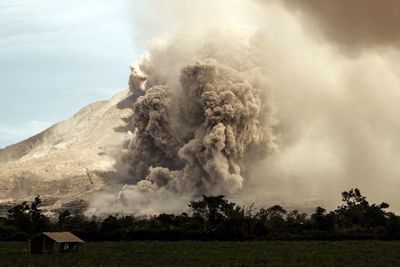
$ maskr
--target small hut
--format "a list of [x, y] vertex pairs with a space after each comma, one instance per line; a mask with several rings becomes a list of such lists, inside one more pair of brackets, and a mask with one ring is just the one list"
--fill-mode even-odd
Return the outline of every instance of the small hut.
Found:
[[43, 232], [33, 237], [30, 242], [30, 253], [35, 254], [47, 254], [59, 252], [77, 252], [79, 243], [83, 243], [85, 242], [70, 232]]

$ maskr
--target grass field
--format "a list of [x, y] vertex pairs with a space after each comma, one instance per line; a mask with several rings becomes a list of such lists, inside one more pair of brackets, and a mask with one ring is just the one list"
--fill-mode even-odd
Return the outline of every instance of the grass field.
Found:
[[327, 241], [290, 241], [240, 242], [205, 242], [183, 241], [181, 242], [110, 242], [86, 243], [81, 246], [79, 252], [74, 254], [35, 255], [30, 257], [26, 255], [26, 243], [12, 242], [0, 242], [0, 267], [10, 266], [14, 267], [21, 266], [118, 266], [400, 266], [400, 242], [370, 241], [341, 241], [337, 242]]

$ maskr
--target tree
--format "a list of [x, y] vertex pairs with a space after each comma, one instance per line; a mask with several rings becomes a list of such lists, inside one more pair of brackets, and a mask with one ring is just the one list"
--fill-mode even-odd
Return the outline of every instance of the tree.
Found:
[[205, 222], [211, 225], [215, 225], [227, 218], [234, 213], [235, 208], [236, 204], [226, 200], [223, 195], [215, 196], [204, 196], [203, 194], [203, 199], [198, 201], [191, 201], [189, 204], [190, 211], [192, 212], [193, 216], [201, 219]]
[[35, 233], [41, 232], [45, 229], [48, 224], [48, 218], [44, 215], [43, 215], [42, 211], [39, 207], [42, 202], [40, 198], [40, 196], [37, 196], [31, 204], [28, 214], [29, 214], [32, 225], [32, 234]]
[[258, 213], [257, 212], [255, 216], [258, 221], [258, 225], [262, 225], [264, 227], [264, 231], [265, 233], [270, 232], [275, 232], [285, 227], [286, 223], [284, 216], [284, 215], [288, 212], [279, 205], [275, 205], [271, 207], [266, 209], [265, 208], [261, 208]]
[[249, 221], [246, 216], [246, 211], [238, 205], [225, 199], [223, 195], [215, 196], [203, 196], [202, 200], [196, 201], [191, 201], [189, 204], [190, 212], [197, 223], [202, 224], [203, 226], [203, 232], [210, 234], [213, 238], [224, 239], [242, 239], [248, 235], [251, 227]]
[[289, 226], [298, 228], [304, 226], [307, 222], [307, 214], [305, 213], [301, 213], [297, 210], [293, 210], [288, 214], [286, 219], [287, 223]]
[[346, 191], [342, 192], [342, 202], [344, 202], [346, 207], [363, 206], [365, 207], [368, 206], [368, 201], [367, 201], [365, 196], [363, 196], [358, 188], [354, 188], [356, 189], [351, 189], [348, 191]]
[[30, 235], [43, 231], [47, 226], [49, 221], [47, 217], [42, 214], [42, 210], [39, 207], [41, 203], [40, 196], [37, 196], [34, 200], [29, 206], [26, 201], [19, 204], [8, 210], [8, 222], [13, 225], [17, 226], [18, 229], [23, 232]]
[[13, 225], [18, 228], [18, 230], [27, 234], [29, 234], [32, 232], [32, 228], [31, 219], [29, 214], [30, 208], [26, 201], [25, 201], [20, 204], [18, 204], [10, 209], [8, 211], [7, 217], [7, 221], [9, 225]]
[[385, 210], [390, 206], [387, 203], [375, 204], [370, 205], [366, 199], [366, 197], [362, 195], [359, 189], [355, 188], [348, 191], [342, 192], [342, 200], [344, 204], [338, 207], [335, 211], [337, 218], [338, 223], [346, 227], [351, 227], [356, 226], [366, 228], [372, 228], [384, 225], [387, 217], [387, 214]]
[[314, 229], [321, 231], [326, 231], [333, 230], [334, 226], [334, 214], [330, 213], [328, 215], [326, 209], [320, 207], [316, 207], [315, 212], [311, 215], [310, 220], [312, 225]]
[[64, 230], [68, 224], [69, 219], [71, 218], [71, 214], [69, 210], [65, 210], [61, 212], [60, 213], [58, 217], [58, 225], [60, 229], [60, 230]]

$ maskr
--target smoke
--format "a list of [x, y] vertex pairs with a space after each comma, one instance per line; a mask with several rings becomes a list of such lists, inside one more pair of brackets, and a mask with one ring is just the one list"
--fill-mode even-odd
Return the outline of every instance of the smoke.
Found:
[[[215, 46], [223, 43], [230, 44], [232, 36], [219, 35], [214, 40], [200, 47], [192, 57], [198, 59], [193, 64], [172, 66], [164, 69], [161, 66], [176, 59], [174, 49], [176, 49], [175, 37], [160, 44], [154, 44], [146, 57], [142, 58], [140, 62], [131, 66], [131, 75], [129, 81], [130, 89], [136, 100], [132, 107], [133, 113], [129, 123], [133, 136], [124, 148], [122, 161], [127, 168], [132, 184], [123, 188], [117, 196], [123, 206], [133, 206], [136, 212], [153, 210], [159, 203], [155, 203], [161, 196], [164, 201], [181, 197], [186, 200], [206, 194], [233, 194], [242, 188], [246, 167], [275, 150], [273, 127], [273, 116], [272, 109], [262, 84], [259, 80], [261, 74], [256, 65], [251, 63], [248, 57], [249, 46], [246, 40], [240, 46], [227, 50], [230, 52], [237, 51], [245, 61], [223, 53]], [[192, 37], [186, 40], [192, 42]], [[233, 40], [238, 40], [236, 35]]]
[[[88, 211], [94, 213], [106, 210], [143, 213], [176, 211], [184, 208], [187, 200], [203, 194], [225, 194], [238, 202], [266, 204], [277, 203], [303, 206], [319, 204], [332, 208], [340, 201], [338, 193], [351, 187], [359, 187], [373, 201], [389, 201], [394, 209], [400, 209], [396, 202], [400, 171], [398, 166], [400, 147], [397, 136], [400, 131], [400, 122], [397, 118], [400, 106], [398, 53], [395, 40], [378, 32], [386, 26], [375, 13], [368, 13], [365, 6], [359, 6], [360, 22], [355, 25], [338, 24], [339, 35], [324, 34], [315, 39], [315, 32], [330, 33], [330, 21], [319, 21], [323, 13], [308, 11], [310, 4], [289, 4], [282, 1], [185, 1], [184, 4], [170, 1], [147, 1], [143, 8], [137, 3], [133, 16], [140, 29], [136, 38], [149, 48], [144, 55], [132, 69], [129, 86], [136, 100], [132, 107], [134, 112], [128, 126], [133, 134], [125, 145], [122, 155], [122, 165], [129, 170], [130, 183], [117, 193], [110, 193], [104, 202], [99, 196]], [[376, 30], [364, 36], [363, 18], [372, 15], [376, 21]], [[344, 38], [353, 27], [358, 32], [353, 43]], [[346, 16], [338, 5], [331, 11]], [[342, 4], [352, 10], [353, 4]], [[298, 15], [297, 7], [306, 15]]]
[[[132, 167], [131, 175], [138, 180], [145, 177], [141, 182], [151, 183], [151, 190], [162, 187], [173, 192], [190, 192], [194, 194], [225, 194], [234, 192], [242, 188], [243, 180], [241, 173], [245, 156], [249, 151], [251, 146], [262, 146], [268, 148], [268, 143], [272, 144], [272, 132], [261, 118], [265, 116], [262, 104], [261, 90], [251, 83], [248, 74], [220, 64], [214, 59], [206, 59], [185, 67], [181, 70], [179, 87], [169, 87], [162, 78], [156, 77], [149, 78], [150, 88], [145, 91], [145, 95], [137, 99], [133, 109], [132, 123], [136, 130], [136, 135], [129, 147], [127, 159]], [[142, 63], [143, 69], [154, 63], [150, 60]]]
[[395, 0], [388, 0], [384, 1], [376, 0], [354, 0], [350, 1], [342, 0], [337, 1], [323, 0], [301, 0], [295, 1], [283, 0], [288, 7], [295, 10], [312, 32], [316, 34], [321, 34], [336, 44], [346, 52], [352, 54], [371, 48], [399, 46], [400, 42], [400, 30], [398, 26], [400, 23], [400, 2]]

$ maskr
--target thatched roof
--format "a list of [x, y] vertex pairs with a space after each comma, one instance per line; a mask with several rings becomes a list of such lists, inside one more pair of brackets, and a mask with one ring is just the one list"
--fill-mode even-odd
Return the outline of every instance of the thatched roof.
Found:
[[59, 243], [70, 242], [75, 242], [81, 243], [85, 242], [70, 232], [43, 232], [42, 234]]

